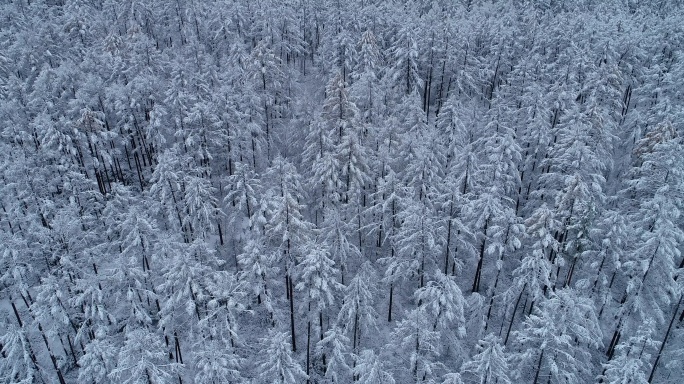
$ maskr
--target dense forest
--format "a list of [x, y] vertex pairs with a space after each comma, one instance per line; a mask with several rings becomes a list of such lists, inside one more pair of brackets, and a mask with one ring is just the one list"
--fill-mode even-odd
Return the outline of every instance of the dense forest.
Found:
[[0, 6], [0, 383], [310, 383], [500, 383], [681, 383], [684, 377], [684, 216], [684, 5], [681, 1], [611, 0], [4, 0]]

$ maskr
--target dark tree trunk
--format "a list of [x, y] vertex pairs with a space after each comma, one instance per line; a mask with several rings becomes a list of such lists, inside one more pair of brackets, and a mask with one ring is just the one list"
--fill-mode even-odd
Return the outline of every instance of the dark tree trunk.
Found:
[[524, 291], [524, 287], [523, 287], [516, 301], [509, 325], [504, 339], [504, 345], [506, 345], [510, 335], [514, 321], [517, 310]]
[[480, 249], [480, 255], [477, 266], [475, 274], [475, 278], [473, 283], [472, 292], [479, 292], [480, 283], [481, 279], [481, 273], [483, 265], [483, 262], [485, 251], [487, 236], [487, 231], [489, 222], [489, 218], [485, 222], [483, 232], [484, 237], [483, 238]]
[[393, 284], [390, 284], [389, 300], [388, 313], [388, 322], [391, 322], [392, 320], [392, 316], [393, 296]]
[[295, 323], [294, 314], [294, 307], [293, 288], [292, 279], [288, 274], [288, 279], [289, 285], [288, 289], [289, 293], [290, 315], [291, 331], [291, 335], [292, 351], [295, 352], [297, 351], [296, 346]]
[[669, 324], [662, 342], [659, 349], [654, 363], [647, 382], [652, 383], [653, 379], [658, 366], [660, 358], [668, 340], [674, 322], [681, 303], [684, 296], [680, 294], [680, 298], [676, 306]]

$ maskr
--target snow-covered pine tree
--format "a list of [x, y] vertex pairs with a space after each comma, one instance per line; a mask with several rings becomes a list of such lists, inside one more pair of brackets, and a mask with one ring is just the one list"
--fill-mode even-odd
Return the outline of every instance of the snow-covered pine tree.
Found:
[[394, 384], [395, 381], [391, 373], [385, 370], [383, 362], [378, 355], [376, 355], [374, 351], [370, 349], [364, 349], [357, 358], [357, 364], [354, 368], [354, 373], [358, 379], [359, 384]]
[[330, 250], [332, 258], [340, 270], [340, 283], [344, 286], [347, 273], [348, 275], [349, 266], [354, 266], [359, 264], [362, 259], [361, 253], [357, 245], [350, 241], [352, 234], [352, 225], [347, 221], [345, 221], [342, 215], [337, 208], [332, 208], [325, 211], [325, 219], [321, 225], [321, 232], [326, 245]]
[[258, 304], [262, 304], [271, 317], [273, 316], [273, 303], [275, 299], [272, 291], [273, 287], [269, 288], [269, 284], [276, 276], [279, 270], [274, 256], [267, 246], [263, 234], [255, 233], [252, 239], [248, 240], [243, 249], [243, 253], [239, 254], [237, 257], [240, 268], [239, 278], [247, 284], [251, 289], [256, 298]]
[[398, 215], [399, 219], [403, 224], [396, 234], [397, 251], [395, 256], [379, 260], [386, 264], [385, 279], [389, 283], [394, 284], [401, 279], [418, 278], [418, 288], [423, 287], [427, 281], [426, 274], [438, 268], [437, 262], [440, 246], [443, 242], [443, 232], [441, 228], [443, 224], [426, 202], [417, 201], [413, 202], [407, 201], [408, 206]]
[[452, 345], [458, 345], [458, 340], [466, 337], [464, 310], [466, 303], [461, 291], [453, 276], [448, 276], [437, 270], [434, 274], [434, 280], [429, 281], [426, 285], [415, 292], [415, 298], [428, 317], [432, 322], [432, 330], [438, 332], [441, 340], [445, 349]]
[[229, 191], [224, 199], [225, 211], [230, 213], [230, 217], [231, 221], [240, 227], [247, 229], [253, 229], [254, 225], [254, 216], [257, 211], [262, 191], [262, 185], [259, 176], [248, 165], [241, 162], [236, 162], [233, 175], [229, 176], [227, 182]]
[[0, 337], [0, 347], [2, 351], [0, 358], [0, 380], [7, 383], [27, 384], [45, 382], [39, 369], [37, 360], [25, 330], [9, 321], [9, 319], [2, 319], [3, 331]]
[[440, 339], [440, 333], [434, 330], [434, 326], [429, 316], [421, 306], [407, 312], [405, 318], [397, 323], [390, 337], [392, 345], [398, 346], [395, 364], [401, 368], [398, 378], [406, 382], [413, 382], [418, 383], [433, 380], [438, 376], [438, 370], [442, 365], [437, 359], [441, 352]]
[[[601, 346], [602, 334], [592, 301], [579, 295], [576, 290], [565, 288], [550, 294], [549, 298], [543, 300], [525, 320], [521, 331], [515, 333], [516, 341], [522, 351], [511, 356], [518, 368], [515, 373], [516, 379], [529, 380], [533, 377], [533, 383], [538, 384], [540, 377], [548, 376], [552, 382], [584, 383], [598, 373], [592, 370], [590, 348], [596, 349]], [[533, 367], [530, 371], [524, 367]]]
[[255, 380], [256, 383], [271, 384], [298, 384], [307, 379], [307, 375], [300, 365], [293, 356], [291, 352], [292, 348], [287, 341], [289, 337], [288, 333], [275, 330], [271, 330], [266, 337], [261, 339], [264, 353], [259, 354], [259, 358], [257, 362], [258, 376]]
[[[305, 298], [301, 304], [301, 311], [305, 314], [307, 321], [307, 375], [310, 375], [312, 345], [316, 335], [312, 333], [312, 326], [316, 326], [318, 330], [319, 341], [323, 340], [326, 331], [325, 324], [329, 316], [328, 311], [335, 301], [335, 297], [343, 287], [337, 280], [336, 276], [338, 271], [334, 266], [334, 262], [330, 257], [330, 253], [324, 245], [314, 242], [305, 245], [306, 252], [302, 257], [301, 261], [297, 268], [297, 274], [299, 281], [296, 286], [296, 290], [304, 293]], [[326, 357], [324, 353], [322, 357], [323, 367], [326, 363]]]
[[398, 32], [387, 55], [391, 64], [387, 77], [392, 83], [396, 95], [408, 95], [414, 92], [419, 94], [423, 86], [423, 82], [418, 72], [418, 48], [416, 40], [414, 27], [410, 23], [406, 23]]
[[86, 344], [82, 355], [78, 360], [80, 367], [77, 380], [79, 384], [111, 383], [110, 374], [115, 368], [115, 364], [117, 360], [117, 351], [120, 346], [112, 342], [111, 338], [104, 332], [99, 330], [95, 333], [95, 337]]
[[657, 348], [659, 343], [653, 339], [653, 335], [655, 322], [652, 320], [648, 320], [638, 328], [635, 334], [626, 340], [619, 343], [615, 348], [615, 356], [607, 362], [603, 364], [603, 372], [600, 378], [601, 382], [609, 384], [623, 384], [627, 383], [640, 384], [644, 384], [648, 383], [647, 374], [651, 366], [650, 361], [653, 351]]
[[361, 121], [365, 124], [373, 125], [381, 123], [379, 122], [383, 105], [381, 100], [382, 90], [380, 83], [382, 59], [377, 39], [372, 30], [368, 29], [362, 34], [361, 39], [357, 45], [358, 54], [357, 55], [356, 65], [351, 75], [354, 82], [351, 86], [350, 92], [359, 108]]
[[275, 250], [276, 260], [281, 265], [285, 280], [286, 296], [289, 302], [290, 316], [291, 346], [296, 352], [296, 335], [294, 302], [295, 270], [300, 258], [304, 256], [305, 248], [313, 238], [313, 225], [303, 217], [304, 203], [304, 193], [300, 174], [294, 166], [286, 160], [279, 156], [274, 159], [272, 165], [266, 173], [266, 178], [270, 181], [272, 186], [266, 193], [265, 197], [268, 207], [266, 229], [266, 235]]
[[349, 340], [344, 334], [343, 330], [335, 326], [325, 332], [324, 337], [316, 343], [316, 356], [321, 357], [325, 356], [325, 362], [323, 374], [323, 382], [328, 383], [343, 383], [348, 381], [351, 376], [352, 370], [347, 362], [349, 353]]
[[374, 301], [377, 294], [377, 286], [378, 278], [374, 268], [370, 262], [364, 262], [354, 277], [345, 288], [345, 293], [337, 320], [343, 330], [352, 337], [352, 352], [357, 352], [363, 338], [369, 336], [370, 332], [377, 328], [377, 323], [378, 315], [374, 306]]
[[556, 272], [553, 267], [555, 254], [558, 250], [559, 245], [557, 240], [554, 236], [561, 224], [555, 219], [554, 212], [544, 205], [535, 210], [534, 214], [526, 220], [527, 233], [533, 240], [532, 251], [523, 257], [520, 264], [513, 272], [516, 288], [527, 293], [528, 297], [531, 301], [530, 309], [555, 286]]
[[501, 340], [496, 336], [492, 334], [488, 334], [485, 338], [479, 341], [476, 347], [477, 353], [472, 359], [463, 364], [461, 370], [464, 377], [473, 379], [480, 384], [495, 382], [507, 384], [511, 383], [509, 376], [508, 357], [504, 350], [505, 347], [501, 345]]
[[126, 332], [124, 344], [119, 351], [116, 367], [108, 374], [109, 378], [119, 383], [126, 384], [161, 384], [170, 382], [174, 380], [174, 374], [181, 368], [181, 364], [168, 362], [166, 351], [160, 335], [145, 328], [135, 328]]
[[243, 339], [239, 333], [238, 315], [247, 310], [243, 304], [246, 295], [245, 284], [232, 273], [222, 271], [211, 275], [207, 285], [207, 290], [211, 298], [207, 303], [206, 315], [198, 322], [196, 335], [192, 348], [193, 353], [191, 357], [194, 365], [196, 382], [216, 382], [227, 381], [231, 383], [239, 383], [243, 381], [244, 359], [238, 352], [239, 347], [243, 347]]

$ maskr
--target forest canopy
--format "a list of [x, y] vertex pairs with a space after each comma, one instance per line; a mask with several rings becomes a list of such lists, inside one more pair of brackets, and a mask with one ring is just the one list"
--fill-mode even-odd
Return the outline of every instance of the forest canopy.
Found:
[[296, 0], [11, 0], [0, 3], [0, 383], [376, 383], [611, 383], [681, 383], [684, 377], [684, 216], [684, 5], [681, 1], [595, 0]]

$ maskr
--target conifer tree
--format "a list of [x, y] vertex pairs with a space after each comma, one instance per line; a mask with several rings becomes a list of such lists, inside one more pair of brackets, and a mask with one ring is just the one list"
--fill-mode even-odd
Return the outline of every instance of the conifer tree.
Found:
[[464, 364], [461, 369], [465, 377], [473, 377], [481, 384], [491, 382], [512, 383], [508, 376], [509, 369], [508, 364], [508, 358], [504, 351], [504, 347], [500, 344], [500, 340], [492, 334], [488, 334], [484, 339], [479, 341], [477, 345], [477, 354], [469, 361]]
[[357, 365], [354, 369], [354, 373], [358, 378], [359, 383], [366, 384], [376, 383], [383, 384], [394, 384], [395, 381], [391, 373], [387, 372], [383, 367], [383, 363], [373, 350], [364, 349], [357, 360], [358, 361]]
[[433, 321], [432, 329], [440, 333], [443, 339], [448, 344], [455, 343], [454, 337], [459, 338], [465, 337], [465, 319], [464, 314], [465, 300], [460, 289], [452, 276], [444, 275], [441, 271], [437, 270], [432, 281], [428, 282], [427, 285], [417, 290], [415, 295], [420, 305]]
[[0, 361], [0, 379], [4, 382], [25, 384], [43, 381], [35, 355], [32, 351], [31, 345], [26, 335], [26, 331], [3, 319], [3, 332], [0, 338], [0, 343], [2, 351], [2, 355]]
[[344, 220], [338, 209], [333, 208], [325, 211], [325, 219], [321, 226], [321, 230], [325, 241], [331, 252], [331, 257], [339, 267], [340, 271], [340, 284], [345, 285], [345, 277], [349, 269], [349, 265], [355, 265], [362, 260], [361, 253], [357, 245], [350, 241], [352, 231], [351, 230], [352, 225]]
[[297, 384], [308, 378], [299, 363], [293, 357], [291, 353], [291, 347], [287, 340], [289, 338], [287, 333], [273, 330], [269, 332], [268, 336], [261, 339], [265, 353], [261, 354], [260, 361], [258, 361], [259, 375], [255, 382], [273, 384]]
[[[328, 317], [328, 311], [335, 301], [335, 297], [342, 287], [336, 280], [337, 271], [334, 267], [334, 261], [330, 259], [329, 251], [323, 245], [312, 242], [306, 246], [307, 252], [303, 256], [298, 268], [299, 281], [296, 286], [297, 291], [303, 291], [306, 297], [302, 304], [302, 310], [305, 314], [307, 319], [307, 375], [310, 375], [310, 358], [312, 346], [312, 325], [317, 325], [319, 340], [322, 341], [326, 331], [324, 322]], [[323, 354], [322, 358], [324, 366], [327, 358]]]
[[604, 370], [600, 378], [602, 382], [610, 384], [620, 384], [625, 383], [644, 384], [649, 382], [646, 375], [650, 366], [649, 362], [652, 352], [659, 344], [651, 338], [654, 330], [654, 321], [648, 321], [638, 328], [636, 334], [627, 340], [620, 343], [615, 347], [616, 355], [603, 365]]
[[[514, 361], [525, 366], [531, 364], [535, 365], [533, 383], [539, 382], [540, 376], [548, 374], [552, 381], [565, 381], [571, 383], [580, 383], [595, 375], [591, 370], [592, 366], [590, 362], [591, 354], [588, 348], [597, 348], [601, 345], [602, 335], [595, 312], [593, 303], [589, 299], [579, 296], [575, 290], [565, 288], [556, 292], [540, 303], [535, 312], [526, 318], [523, 330], [515, 333], [516, 340], [522, 348], [521, 352], [514, 355]], [[516, 375], [521, 375], [523, 371], [518, 369]]]
[[252, 293], [256, 295], [257, 304], [263, 304], [268, 313], [272, 316], [274, 310], [273, 305], [274, 299], [272, 291], [273, 287], [269, 288], [269, 282], [274, 279], [278, 271], [274, 256], [269, 250], [267, 246], [263, 235], [257, 233], [251, 239], [246, 242], [243, 252], [237, 256], [241, 272], [239, 276], [241, 280], [248, 284], [252, 289]]
[[396, 39], [388, 53], [391, 63], [391, 68], [387, 76], [391, 79], [393, 88], [395, 88], [398, 94], [408, 95], [415, 92], [420, 94], [423, 84], [418, 72], [418, 48], [415, 36], [415, 32], [411, 25], [406, 25], [398, 31]]
[[106, 335], [103, 331], [98, 331], [93, 339], [86, 344], [83, 355], [79, 359], [79, 364], [81, 368], [78, 373], [78, 383], [82, 384], [105, 383], [113, 382], [109, 378], [109, 374], [114, 370], [116, 358], [117, 345], [113, 344], [111, 338]]
[[[442, 366], [436, 359], [440, 354], [439, 332], [435, 331], [428, 316], [422, 308], [417, 308], [410, 311], [406, 314], [406, 318], [397, 323], [392, 333], [391, 338], [393, 342], [400, 347], [400, 361], [396, 363], [404, 367], [402, 376], [404, 380], [418, 383], [433, 380], [437, 374], [437, 370]], [[405, 366], [408, 361], [408, 367]]]
[[109, 378], [117, 382], [129, 384], [141, 384], [150, 383], [159, 384], [169, 382], [173, 380], [173, 374], [181, 368], [181, 365], [174, 363], [169, 363], [160, 336], [144, 328], [137, 328], [126, 333], [126, 338], [124, 344], [120, 350], [116, 367], [109, 374]]
[[267, 177], [271, 182], [273, 186], [267, 193], [266, 197], [269, 210], [268, 215], [268, 222], [266, 226], [266, 234], [276, 250], [277, 260], [282, 265], [285, 279], [286, 296], [289, 302], [290, 310], [291, 347], [296, 351], [296, 335], [294, 302], [295, 270], [300, 258], [304, 256], [305, 248], [313, 238], [313, 225], [304, 219], [302, 212], [305, 206], [302, 202], [304, 198], [301, 177], [299, 173], [294, 166], [281, 157], [277, 157], [267, 172]]
[[369, 262], [365, 262], [351, 281], [345, 288], [345, 293], [337, 320], [340, 325], [345, 332], [352, 335], [352, 350], [355, 354], [358, 349], [361, 341], [364, 336], [368, 337], [371, 330], [376, 329], [378, 315], [374, 307], [374, 300], [377, 293], [377, 276], [373, 267]]
[[320, 357], [325, 356], [324, 376], [325, 382], [334, 383], [342, 383], [350, 377], [351, 369], [347, 363], [349, 352], [349, 339], [343, 333], [341, 329], [337, 327], [333, 327], [325, 332], [324, 337], [316, 343], [316, 355]]

